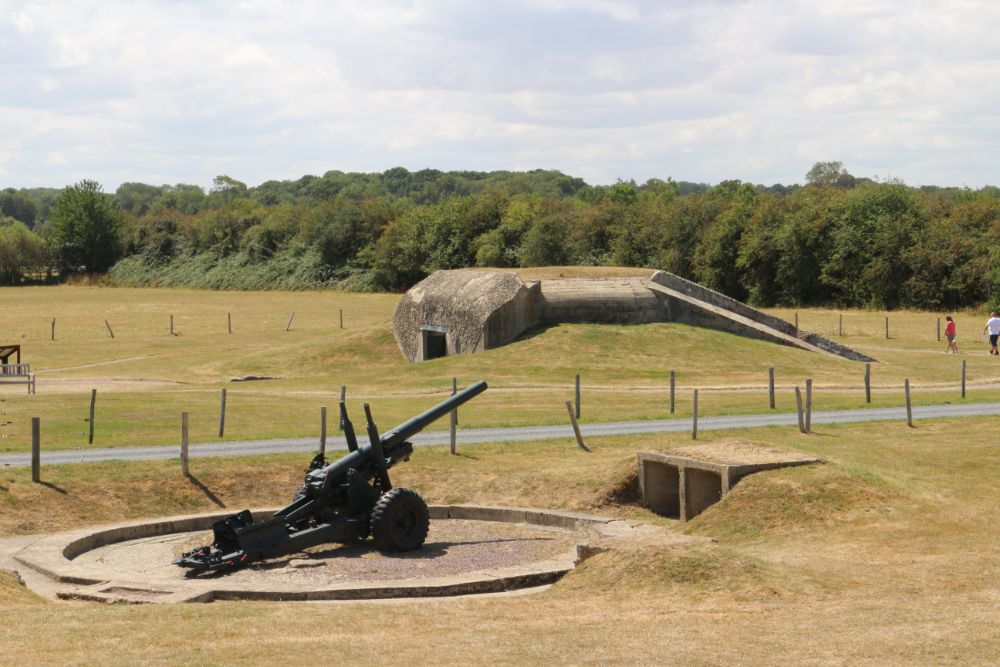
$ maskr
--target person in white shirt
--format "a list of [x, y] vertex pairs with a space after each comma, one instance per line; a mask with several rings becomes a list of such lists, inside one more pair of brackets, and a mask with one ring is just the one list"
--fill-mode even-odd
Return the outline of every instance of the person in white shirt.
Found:
[[990, 355], [996, 355], [1000, 356], [1000, 351], [998, 351], [998, 337], [1000, 337], [1000, 319], [996, 311], [993, 311], [990, 318], [987, 322], [983, 334], [989, 333], [991, 348], [989, 352]]

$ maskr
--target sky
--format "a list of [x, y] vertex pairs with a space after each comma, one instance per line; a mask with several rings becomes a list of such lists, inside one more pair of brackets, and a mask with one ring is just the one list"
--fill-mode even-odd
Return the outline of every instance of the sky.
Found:
[[1000, 155], [1000, 5], [996, 0], [679, 1], [577, 0], [248, 1], [172, 0], [22, 2], [0, 0], [0, 187], [63, 187], [88, 177], [112, 192], [122, 182], [210, 184], [220, 174], [254, 185], [332, 171], [380, 172], [390, 168], [492, 171], [555, 169], [595, 184], [655, 178], [711, 183], [732, 179], [767, 185], [800, 183], [816, 161], [840, 161], [852, 175], [922, 185], [979, 187], [1000, 184], [995, 168]]

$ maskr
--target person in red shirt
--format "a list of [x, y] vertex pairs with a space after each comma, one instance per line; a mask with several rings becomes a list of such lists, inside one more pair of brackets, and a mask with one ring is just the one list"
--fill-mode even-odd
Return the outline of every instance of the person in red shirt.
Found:
[[948, 342], [946, 353], [952, 352], [957, 354], [958, 350], [956, 340], [956, 324], [950, 315], [946, 315], [946, 320], [945, 335]]

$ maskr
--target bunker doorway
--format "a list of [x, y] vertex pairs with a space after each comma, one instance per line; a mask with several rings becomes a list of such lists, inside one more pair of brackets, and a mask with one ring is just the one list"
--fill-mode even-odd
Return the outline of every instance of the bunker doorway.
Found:
[[429, 360], [444, 357], [449, 354], [449, 327], [433, 325], [426, 325], [421, 328], [421, 337], [422, 351], [421, 360]]

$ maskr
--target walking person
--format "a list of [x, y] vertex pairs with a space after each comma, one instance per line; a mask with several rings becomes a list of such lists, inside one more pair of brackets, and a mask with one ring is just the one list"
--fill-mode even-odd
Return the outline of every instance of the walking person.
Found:
[[956, 323], [950, 315], [946, 315], [946, 320], [945, 335], [948, 342], [946, 353], [953, 353], [958, 354], [958, 350], [956, 340], [957, 330]]
[[989, 353], [991, 355], [1000, 356], [1000, 352], [997, 346], [1000, 335], [1000, 318], [998, 315], [997, 311], [992, 311], [990, 319], [987, 322], [983, 332], [984, 334], [989, 333], [990, 345], [991, 347]]

